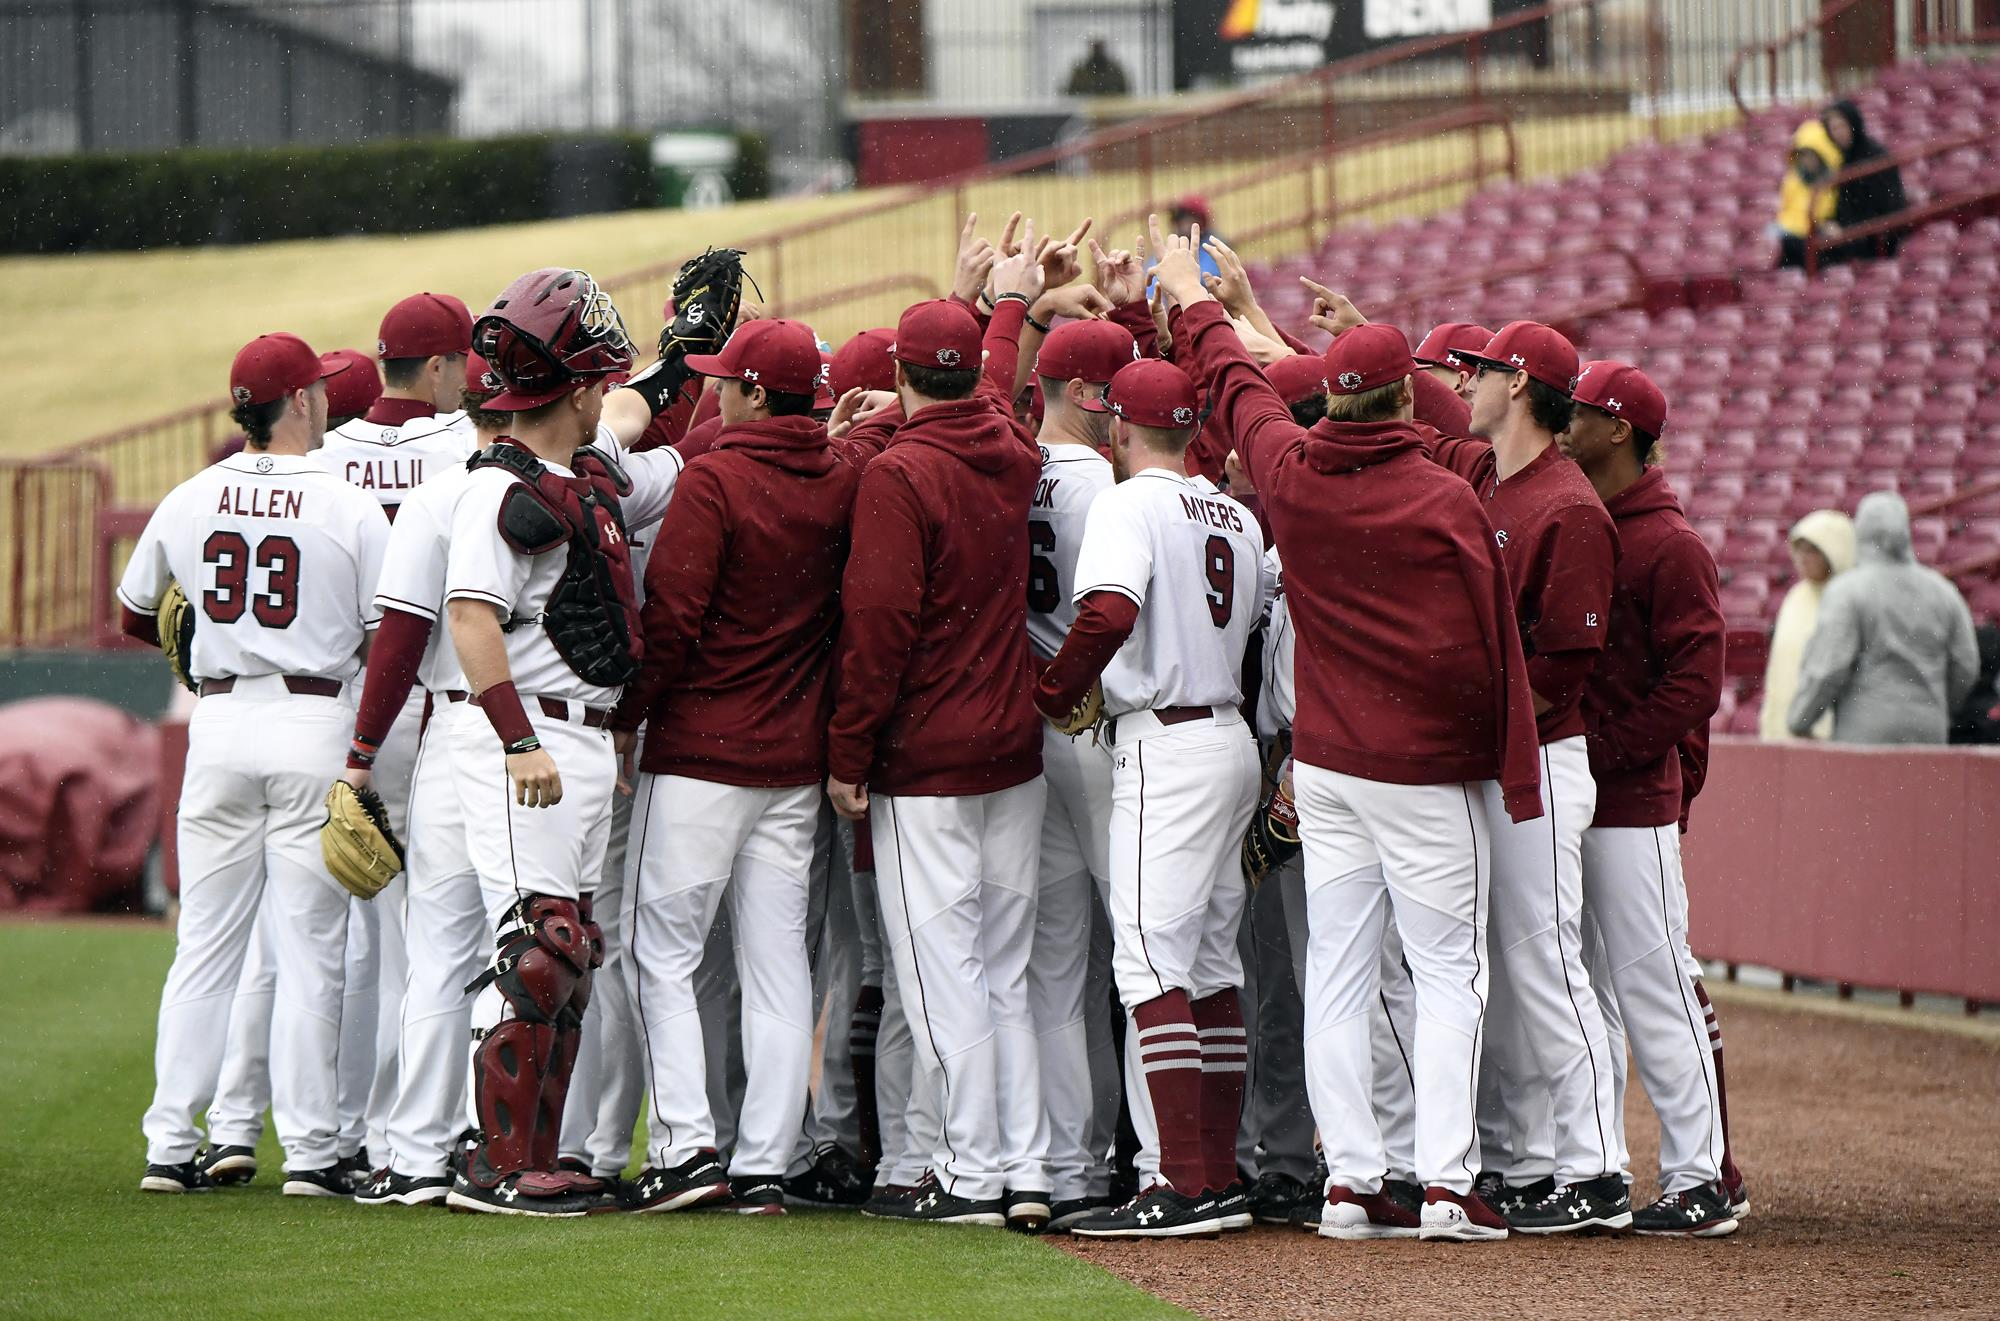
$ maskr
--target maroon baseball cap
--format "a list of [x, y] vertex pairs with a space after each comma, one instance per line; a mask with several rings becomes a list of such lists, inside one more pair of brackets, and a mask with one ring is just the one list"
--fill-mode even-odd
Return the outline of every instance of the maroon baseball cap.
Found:
[[309, 387], [314, 381], [338, 375], [348, 370], [346, 364], [327, 366], [301, 338], [288, 333], [273, 333], [260, 336], [243, 347], [233, 359], [230, 375], [230, 396], [236, 404], [259, 404], [271, 402], [293, 391]]
[[416, 358], [469, 352], [472, 341], [472, 318], [466, 304], [455, 296], [425, 292], [410, 296], [396, 303], [384, 317], [378, 332], [378, 356], [386, 360]]
[[1489, 365], [1504, 371], [1523, 370], [1533, 378], [1565, 394], [1570, 391], [1579, 367], [1578, 354], [1569, 340], [1551, 327], [1531, 321], [1516, 321], [1506, 325], [1479, 350], [1460, 350], [1460, 356], [1475, 365]]
[[1329, 374], [1324, 356], [1307, 353], [1282, 357], [1264, 368], [1266, 379], [1288, 406], [1330, 391]]
[[1109, 412], [1138, 425], [1172, 429], [1191, 428], [1198, 419], [1199, 403], [1193, 380], [1179, 367], [1162, 359], [1142, 359], [1128, 363], [1115, 374], [1101, 400], [1084, 402], [1080, 407], [1093, 412]]
[[978, 322], [963, 305], [946, 299], [933, 299], [914, 304], [903, 313], [896, 329], [892, 351], [897, 360], [907, 365], [950, 370], [978, 369], [981, 365], [982, 334]]
[[1357, 394], [1399, 381], [1413, 374], [1414, 364], [1405, 335], [1396, 327], [1380, 323], [1367, 323], [1347, 330], [1336, 338], [1324, 353], [1324, 369], [1330, 393], [1346, 395]]
[[1643, 371], [1632, 365], [1612, 360], [1598, 360], [1585, 363], [1578, 373], [1572, 394], [1575, 402], [1591, 406], [1628, 422], [1637, 430], [1655, 438], [1661, 435], [1667, 417], [1668, 407], [1664, 395]]
[[327, 397], [329, 417], [341, 418], [356, 417], [366, 413], [382, 395], [383, 385], [374, 359], [357, 349], [340, 349], [320, 354], [321, 367], [330, 373]]
[[1493, 332], [1482, 326], [1471, 323], [1444, 323], [1433, 328], [1424, 338], [1412, 356], [1417, 365], [1438, 366], [1469, 371], [1475, 364], [1465, 355], [1479, 353], [1492, 338]]
[[468, 351], [464, 377], [465, 390], [480, 400], [489, 400], [503, 391], [504, 384], [485, 359], [479, 353]]
[[1106, 320], [1085, 319], [1069, 322], [1052, 330], [1044, 340], [1037, 354], [1034, 366], [1034, 375], [1060, 381], [1081, 380], [1095, 384], [1107, 383], [1125, 366], [1140, 357], [1134, 336], [1125, 327]]
[[893, 350], [897, 334], [893, 329], [879, 328], [859, 332], [833, 354], [830, 386], [836, 397], [851, 389], [893, 391], [895, 374]]
[[701, 375], [741, 381], [780, 393], [814, 395], [821, 384], [822, 361], [815, 334], [803, 323], [785, 319], [758, 319], [739, 325], [719, 354], [689, 354], [686, 359], [688, 369]]

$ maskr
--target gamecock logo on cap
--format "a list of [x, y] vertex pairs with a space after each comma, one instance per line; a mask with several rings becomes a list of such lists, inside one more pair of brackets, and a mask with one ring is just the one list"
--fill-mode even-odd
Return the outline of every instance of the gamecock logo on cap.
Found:
[[937, 351], [936, 356], [940, 365], [947, 368], [952, 368], [958, 366], [961, 360], [961, 354], [955, 349], [945, 348]]
[[252, 391], [248, 387], [239, 385], [232, 388], [232, 396], [236, 403], [246, 405], [251, 402]]
[[1178, 406], [1173, 409], [1171, 415], [1175, 424], [1184, 426], [1192, 423], [1194, 415], [1193, 409], [1186, 406]]
[[1364, 381], [1361, 374], [1350, 371], [1339, 374], [1338, 382], [1342, 388], [1350, 391], [1359, 389]]

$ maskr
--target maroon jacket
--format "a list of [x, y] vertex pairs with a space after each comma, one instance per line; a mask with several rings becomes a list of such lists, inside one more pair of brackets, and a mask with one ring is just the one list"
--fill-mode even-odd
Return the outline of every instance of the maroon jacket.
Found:
[[1242, 347], [1218, 304], [1204, 301], [1188, 308], [1184, 321], [1201, 375], [1264, 502], [1284, 560], [1287, 603], [1297, 630], [1295, 752], [1306, 763], [1376, 781], [1416, 785], [1499, 779], [1511, 817], [1522, 821], [1540, 815], [1539, 772], [1528, 683], [1505, 573], [1479, 501], [1463, 482], [1426, 458], [1426, 434], [1408, 423], [1320, 424], [1302, 430]]
[[1706, 726], [1719, 705], [1723, 676], [1725, 623], [1717, 601], [1718, 574], [1708, 549], [1686, 521], [1661, 469], [1654, 467], [1607, 503], [1617, 528], [1620, 551], [1606, 649], [1585, 690], [1582, 709], [1598, 796], [1595, 826], [1652, 827], [1677, 823], [1684, 809], [1680, 743]]
[[834, 778], [892, 795], [973, 795], [1006, 789], [1041, 773], [1041, 720], [1034, 708], [1026, 626], [1027, 520], [1040, 472], [1040, 455], [993, 393], [983, 390], [969, 399], [929, 405], [901, 425], [888, 448], [867, 465], [855, 502], [851, 551], [843, 583], [836, 703], [829, 733], [829, 772]]
[[1481, 440], [1439, 439], [1433, 447], [1434, 458], [1466, 479], [1480, 496], [1507, 569], [1531, 687], [1552, 706], [1537, 719], [1540, 741], [1546, 744], [1585, 733], [1580, 704], [1584, 687], [1604, 646], [1618, 550], [1612, 520], [1587, 479], [1553, 444], [1517, 473], [1499, 482], [1492, 446]]
[[808, 416], [748, 422], [722, 430], [713, 449], [688, 463], [647, 566], [643, 626], [647, 645], [642, 671], [621, 702], [616, 724], [627, 729], [647, 721], [641, 769], [735, 785], [771, 788], [818, 784], [825, 775], [825, 736], [842, 571], [847, 557], [850, 518], [863, 464], [828, 442], [825, 427]]

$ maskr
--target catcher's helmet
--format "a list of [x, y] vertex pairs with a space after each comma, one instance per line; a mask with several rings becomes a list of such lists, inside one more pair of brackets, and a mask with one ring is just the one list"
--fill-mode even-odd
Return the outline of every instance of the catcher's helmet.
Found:
[[572, 269], [544, 268], [516, 278], [473, 324], [473, 350], [486, 361], [504, 388], [483, 406], [494, 411], [521, 411], [547, 404], [590, 380], [630, 369], [635, 351], [616, 308], [586, 272]]

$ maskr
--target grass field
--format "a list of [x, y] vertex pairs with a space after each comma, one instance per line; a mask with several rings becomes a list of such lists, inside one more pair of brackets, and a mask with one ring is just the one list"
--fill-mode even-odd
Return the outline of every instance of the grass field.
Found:
[[146, 1196], [135, 1191], [145, 1161], [138, 1123], [151, 1092], [154, 1009], [173, 946], [168, 930], [151, 924], [0, 924], [0, 1009], [9, 1048], [0, 1057], [0, 1189], [0, 1316], [40, 1318], [313, 1316], [323, 1321], [343, 1318], [684, 1316], [709, 1321], [739, 1317], [1090, 1318], [1094, 1321], [1188, 1315], [1045, 1243], [1002, 1232], [864, 1221], [858, 1214], [796, 1213], [777, 1219], [692, 1214], [542, 1223], [278, 1196], [279, 1151], [268, 1136], [259, 1157], [264, 1170], [251, 1187], [188, 1197]]

